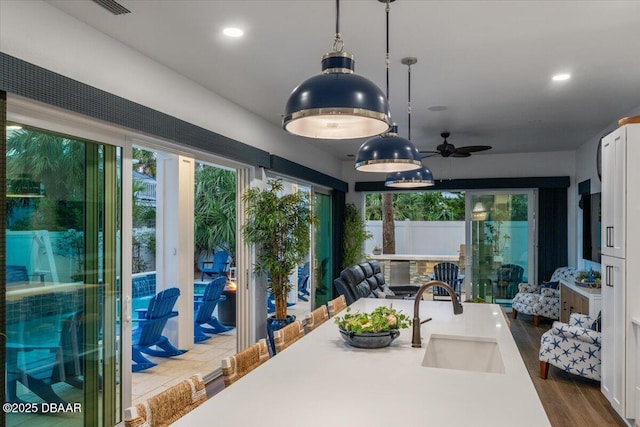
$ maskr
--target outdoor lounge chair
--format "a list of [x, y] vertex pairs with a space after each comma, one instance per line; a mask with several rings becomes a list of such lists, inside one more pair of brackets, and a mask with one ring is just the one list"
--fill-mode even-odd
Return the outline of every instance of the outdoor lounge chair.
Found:
[[172, 311], [180, 292], [178, 288], [170, 288], [160, 292], [150, 300], [148, 309], [138, 309], [138, 318], [132, 320], [139, 323], [138, 327], [132, 331], [132, 354], [133, 362], [132, 371], [137, 372], [158, 365], [145, 357], [142, 353], [159, 357], [170, 357], [180, 355], [186, 352], [173, 346], [162, 333], [169, 318], [176, 317], [179, 313], [176, 311]]
[[12, 308], [20, 311], [20, 317], [8, 324], [5, 331], [7, 335], [6, 350], [6, 366], [7, 402], [20, 402], [18, 382], [46, 402], [66, 403], [53, 389], [51, 385], [67, 381], [77, 374], [79, 369], [65, 369], [66, 358], [78, 360], [78, 350], [76, 346], [74, 353], [65, 354], [63, 342], [75, 341], [75, 337], [64, 335], [73, 333], [75, 328], [69, 326], [72, 322], [75, 326], [76, 313], [63, 311], [62, 295], [51, 293], [37, 296], [28, 296], [15, 303], [20, 306]]
[[211, 278], [214, 278], [222, 275], [226, 275], [229, 271], [231, 261], [231, 257], [229, 253], [225, 251], [219, 251], [215, 253], [212, 261], [202, 261], [199, 263], [201, 272], [201, 280], [204, 280], [205, 275]]
[[[459, 267], [457, 264], [449, 262], [442, 262], [435, 265], [433, 271], [434, 269], [433, 280], [440, 281], [449, 284], [454, 290], [459, 300], [460, 298], [460, 288], [461, 281], [459, 275]], [[434, 286], [433, 289], [433, 299], [446, 299], [450, 301], [451, 297], [444, 287]]]
[[[226, 277], [219, 277], [208, 283], [202, 295], [194, 295], [194, 342], [200, 342], [211, 337], [209, 334], [216, 334], [228, 331], [234, 328], [222, 324], [213, 314], [214, 311], [219, 302], [226, 298], [222, 294], [227, 281]], [[210, 326], [210, 328], [202, 326], [206, 324]]]

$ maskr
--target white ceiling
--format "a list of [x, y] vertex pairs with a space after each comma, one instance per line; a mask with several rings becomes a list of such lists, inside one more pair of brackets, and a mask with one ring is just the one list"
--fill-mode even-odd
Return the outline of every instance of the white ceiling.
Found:
[[[393, 119], [400, 126], [400, 135], [407, 136], [407, 68], [399, 62], [405, 56], [416, 56], [419, 62], [412, 67], [412, 140], [420, 150], [433, 149], [441, 140], [439, 135], [444, 129], [451, 132], [450, 142], [456, 145], [493, 145], [493, 150], [478, 154], [573, 150], [598, 134], [608, 125], [640, 105], [640, 1], [424, 1], [398, 0], [391, 3], [391, 44], [390, 99]], [[279, 126], [286, 99], [296, 84], [320, 72], [320, 57], [332, 48], [335, 25], [335, 0], [250, 1], [118, 0], [133, 13], [116, 17], [92, 1], [48, 0], [54, 6]], [[340, 2], [341, 31], [346, 51], [355, 55], [357, 73], [385, 88], [385, 5], [377, 0], [344, 0]], [[343, 159], [355, 152], [362, 141], [317, 141], [313, 142]], [[223, 27], [242, 26], [246, 36], [232, 40], [221, 35]], [[552, 83], [551, 75], [561, 72], [572, 73], [572, 80]], [[442, 111], [433, 111], [432, 107], [447, 107]]]

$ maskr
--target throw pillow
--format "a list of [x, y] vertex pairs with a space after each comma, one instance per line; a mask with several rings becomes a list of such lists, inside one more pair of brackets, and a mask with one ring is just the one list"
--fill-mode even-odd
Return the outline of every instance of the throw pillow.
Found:
[[543, 281], [541, 284], [541, 288], [545, 288], [558, 289], [559, 287], [559, 281]]

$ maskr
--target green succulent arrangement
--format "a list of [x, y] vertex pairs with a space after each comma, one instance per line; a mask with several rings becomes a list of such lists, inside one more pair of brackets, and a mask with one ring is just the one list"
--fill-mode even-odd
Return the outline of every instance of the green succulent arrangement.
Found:
[[375, 309], [370, 313], [351, 313], [351, 308], [347, 307], [345, 315], [335, 317], [335, 323], [342, 329], [348, 332], [360, 333], [381, 332], [385, 332], [394, 329], [404, 329], [409, 327], [412, 323], [410, 317], [400, 311], [398, 311], [392, 307], [380, 306]]

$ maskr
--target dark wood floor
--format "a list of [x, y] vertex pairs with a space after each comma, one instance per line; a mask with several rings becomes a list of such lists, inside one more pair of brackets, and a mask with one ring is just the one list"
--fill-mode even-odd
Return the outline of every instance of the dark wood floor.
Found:
[[623, 420], [618, 416], [600, 391], [600, 383], [574, 375], [569, 374], [553, 366], [549, 368], [548, 378], [544, 380], [540, 378], [538, 353], [541, 335], [551, 328], [552, 322], [541, 320], [538, 328], [533, 325], [531, 316], [518, 314], [518, 319], [513, 319], [510, 315], [512, 333], [546, 412], [553, 427], [589, 427], [626, 426]]
[[[600, 391], [600, 383], [567, 373], [550, 365], [548, 377], [545, 381], [540, 378], [538, 353], [541, 335], [551, 327], [552, 322], [541, 319], [539, 327], [535, 327], [530, 316], [519, 314], [516, 320], [509, 315], [512, 333], [546, 412], [553, 427], [596, 427], [615, 426], [626, 427], [624, 421], [618, 416]], [[222, 390], [224, 386], [221, 377], [207, 384], [207, 392], [210, 397]], [[512, 426], [517, 427], [517, 419]]]

